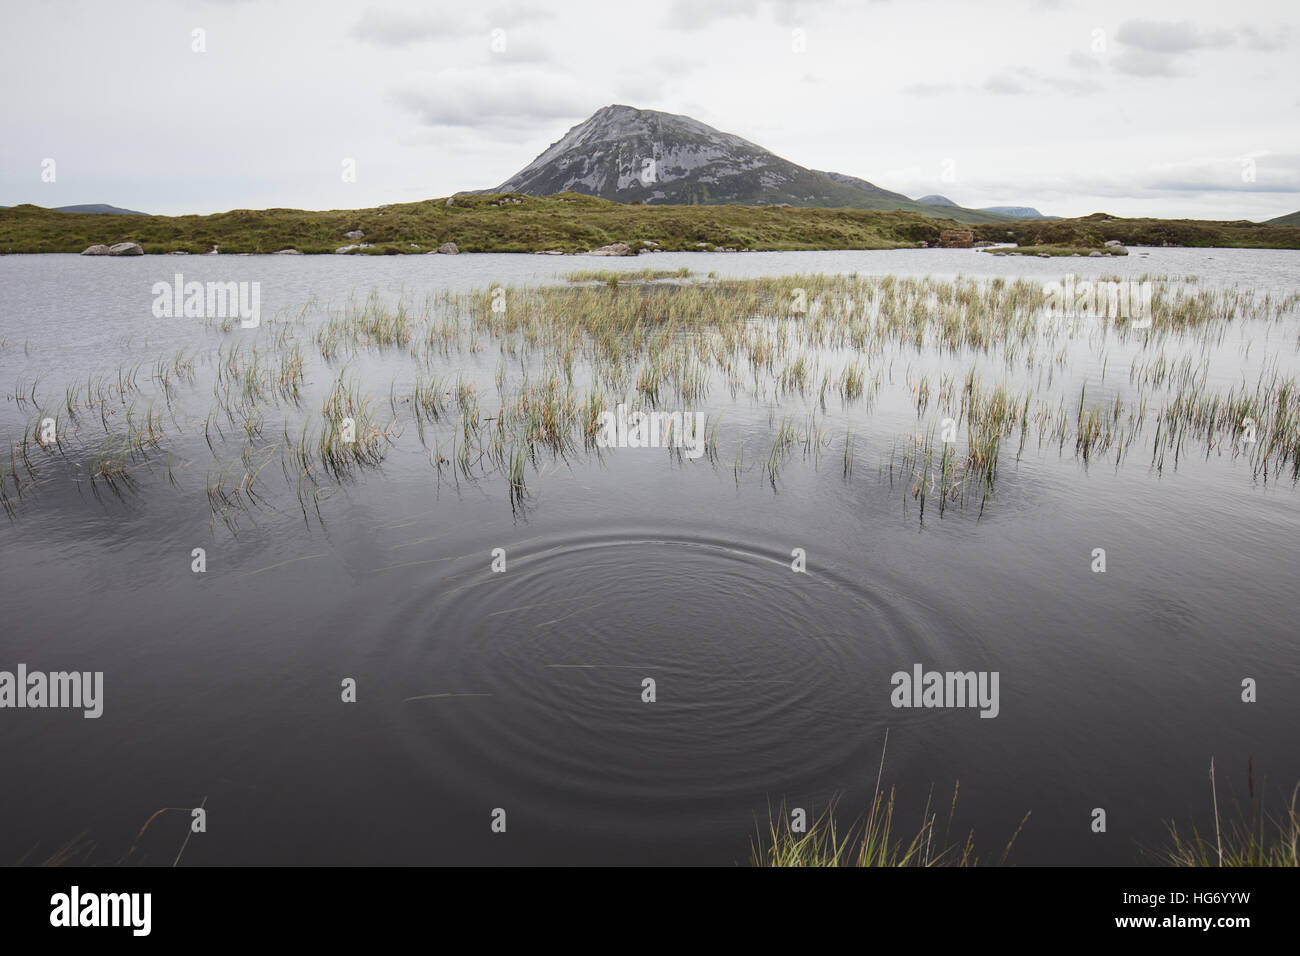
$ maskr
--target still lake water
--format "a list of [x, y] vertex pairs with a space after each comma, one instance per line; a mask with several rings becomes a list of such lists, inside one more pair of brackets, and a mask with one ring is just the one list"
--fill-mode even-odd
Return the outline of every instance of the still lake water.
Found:
[[[180, 383], [165, 427], [172, 474], [157, 456], [119, 499], [62, 465], [47, 465], [0, 528], [0, 669], [104, 671], [104, 716], [88, 721], [77, 711], [0, 709], [0, 862], [40, 862], [83, 833], [90, 862], [171, 863], [186, 836], [188, 812], [163, 813], [137, 843], [138, 830], [160, 808], [206, 806], [209, 827], [186, 844], [184, 864], [742, 863], [771, 806], [823, 809], [836, 794], [848, 819], [868, 806], [889, 730], [884, 772], [905, 820], [916, 824], [931, 788], [944, 809], [960, 780], [954, 833], [973, 828], [982, 859], [993, 863], [1027, 811], [1032, 813], [1009, 859], [1016, 864], [1140, 864], [1139, 845], [1160, 846], [1166, 820], [1209, 821], [1208, 763], [1215, 758], [1220, 790], [1245, 797], [1248, 756], [1274, 810], [1300, 778], [1296, 557], [1300, 494], [1291, 482], [1255, 482], [1243, 461], [1195, 452], [1157, 475], [1140, 452], [1120, 467], [1084, 464], [1050, 444], [1004, 460], [990, 506], [925, 516], [879, 473], [893, 441], [922, 427], [905, 398], [836, 412], [862, 436], [853, 477], [846, 481], [838, 453], [786, 465], [777, 483], [732, 473], [731, 441], [765, 434], [783, 410], [768, 397], [714, 387], [699, 408], [724, 414], [721, 464], [625, 448], [530, 469], [524, 508], [511, 509], [502, 479], [452, 480], [407, 430], [382, 464], [320, 501], [321, 520], [305, 521], [277, 458], [267, 468], [270, 497], [231, 528], [211, 516], [205, 485], [214, 461], [202, 434], [217, 350], [239, 336], [266, 344], [287, 324], [307, 328], [348, 301], [558, 282], [571, 269], [687, 268], [728, 278], [820, 273], [949, 277], [1194, 276], [1199, 285], [1288, 293], [1300, 287], [1300, 252], [1137, 248], [1125, 259], [999, 258], [969, 250], [657, 255], [630, 260], [497, 255], [382, 257], [0, 257], [0, 418], [5, 456], [37, 414], [17, 398], [35, 389], [41, 407], [58, 408], [69, 385], [140, 363], [146, 394], [156, 360], [184, 349], [198, 356], [194, 383]], [[223, 330], [199, 320], [153, 318], [151, 285], [178, 272], [190, 280], [260, 281], [262, 328]], [[891, 708], [890, 675], [918, 663], [937, 670], [998, 671], [1001, 709], [995, 720], [971, 710]], [[1265, 357], [1296, 373], [1296, 325], [1285, 322], [1227, 331], [1207, 378], [1214, 385], [1252, 381]], [[344, 360], [384, 407], [414, 379], [411, 358], [370, 352], [310, 367], [304, 407], [315, 409]], [[498, 347], [446, 356], [440, 372], [494, 389]], [[1115, 347], [1108, 382], [1126, 382], [1130, 355]], [[896, 387], [931, 359], [897, 359]], [[1106, 388], [1082, 358], [1069, 375]], [[806, 549], [808, 574], [791, 573], [791, 549]], [[1259, 681], [1258, 703], [1240, 701], [1244, 677]], [[1095, 547], [1107, 549], [1107, 574], [1090, 573]], [[1095, 807], [1107, 809], [1107, 833], [1089, 830]], [[206, 549], [207, 573], [191, 572], [192, 549]], [[506, 549], [507, 573], [490, 572], [494, 548]], [[507, 833], [490, 831], [493, 809], [506, 809]], [[342, 679], [356, 680], [357, 702], [340, 701]], [[933, 368], [963, 370], [965, 363], [933, 356]], [[656, 702], [642, 702], [645, 677], [656, 680]]]

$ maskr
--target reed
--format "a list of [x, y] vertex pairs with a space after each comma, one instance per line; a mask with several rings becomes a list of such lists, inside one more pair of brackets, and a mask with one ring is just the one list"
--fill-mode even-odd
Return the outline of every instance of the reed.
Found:
[[[934, 803], [933, 788], [926, 798], [919, 824], [904, 831], [898, 812], [896, 788], [883, 789], [881, 783], [885, 753], [882, 747], [881, 765], [866, 813], [841, 828], [838, 796], [832, 798], [825, 810], [796, 831], [789, 809], [784, 804], [775, 812], [769, 809], [769, 820], [751, 842], [750, 865], [762, 867], [912, 867], [977, 866], [980, 860], [975, 848], [973, 830], [954, 840], [953, 827], [960, 787], [955, 783], [945, 817], [940, 818], [941, 808]], [[998, 863], [1005, 864], [1030, 814], [1026, 814], [998, 858]]]
[[1147, 852], [1161, 862], [1178, 867], [1300, 867], [1300, 811], [1296, 802], [1300, 796], [1300, 784], [1295, 787], [1281, 813], [1275, 815], [1265, 811], [1262, 798], [1256, 792], [1252, 759], [1247, 761], [1247, 783], [1248, 797], [1246, 807], [1234, 804], [1232, 816], [1225, 818], [1220, 809], [1214, 763], [1210, 764], [1211, 800], [1214, 829], [1203, 833], [1194, 824], [1180, 828], [1174, 820], [1167, 823], [1168, 842], [1165, 847]]
[[[881, 456], [880, 477], [919, 505], [919, 518], [976, 500], [981, 510], [991, 501], [1007, 460], [1053, 447], [1087, 465], [1106, 458], [1118, 468], [1135, 450], [1148, 449], [1153, 471], [1180, 467], [1190, 455], [1234, 461], [1250, 481], [1300, 481], [1300, 402], [1290, 330], [1300, 295], [1261, 294], [1154, 277], [1153, 325], [1145, 332], [1111, 320], [1068, 328], [1046, 313], [1043, 288], [1029, 280], [806, 275], [690, 281], [689, 271], [577, 272], [561, 285], [432, 293], [421, 302], [373, 293], [336, 309], [313, 303], [253, 337], [225, 335], [211, 348], [188, 347], [63, 382], [57, 395], [45, 396], [40, 378], [16, 383], [9, 398], [26, 419], [0, 474], [0, 497], [11, 515], [41, 481], [72, 473], [100, 488], [135, 489], [125, 477], [184, 456], [177, 447], [187, 432], [200, 439], [219, 470], [274, 454], [304, 513], [317, 512], [326, 488], [381, 464], [409, 423], [438, 475], [476, 481], [495, 476], [515, 490], [547, 462], [595, 452], [601, 411], [621, 402], [699, 409], [707, 414], [706, 465], [716, 467], [725, 448], [736, 482], [753, 467], [775, 491], [797, 445], [813, 469], [842, 428], [842, 476], [854, 481], [854, 462], [864, 451]], [[1239, 325], [1252, 376], [1225, 385], [1214, 364], [1228, 331]], [[780, 408], [756, 434], [722, 426], [720, 411], [749, 402]], [[910, 433], [877, 422], [901, 403], [916, 417]], [[43, 416], [56, 417], [58, 440], [48, 449], [36, 440]], [[237, 507], [270, 490], [260, 484], [220, 504]], [[960, 424], [956, 440], [937, 440], [946, 416]], [[367, 396], [350, 367], [389, 403]], [[1096, 360], [1091, 372], [1073, 368], [1082, 355]], [[353, 442], [340, 437], [346, 419], [357, 428]], [[1110, 369], [1121, 361], [1128, 366], [1128, 381]], [[241, 489], [243, 470], [225, 483]]]

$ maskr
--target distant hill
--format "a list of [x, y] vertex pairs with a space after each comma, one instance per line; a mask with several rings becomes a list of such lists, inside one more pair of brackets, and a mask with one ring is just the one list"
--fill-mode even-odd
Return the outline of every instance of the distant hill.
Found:
[[994, 207], [981, 207], [982, 211], [991, 212], [1016, 218], [1046, 218], [1036, 209], [1032, 207], [1020, 206], [996, 206]]
[[55, 207], [55, 211], [94, 214], [131, 215], [149, 215], [145, 213], [105, 204], [82, 204], [59, 207]]
[[[978, 211], [995, 215], [1017, 219], [1024, 218], [1058, 218], [1056, 217], [1045, 217], [1036, 208], [1024, 206], [995, 206], [993, 207], [980, 207]], [[937, 194], [931, 194], [915, 199], [917, 203], [933, 206], [954, 207], [960, 208], [957, 203], [945, 196]]]
[[1300, 211], [1299, 211], [1269, 220], [1264, 223], [1267, 225], [1300, 226]]
[[[687, 116], [611, 104], [574, 127], [510, 179], [487, 192], [546, 196], [571, 191], [624, 203], [695, 205], [722, 204], [900, 210], [936, 215], [935, 209], [856, 177], [804, 168], [740, 137], [716, 129]], [[941, 215], [969, 223], [1007, 221], [1001, 215], [950, 205]]]
[[860, 178], [838, 173], [826, 171], [814, 171], [831, 179], [836, 182], [846, 185], [852, 186], [885, 198], [900, 201], [911, 205], [911, 200], [903, 194], [886, 190]]
[[[82, 204], [59, 207], [53, 207], [52, 211], [61, 212], [96, 214], [129, 215], [141, 216], [150, 214], [122, 208], [106, 204]], [[0, 206], [0, 208], [12, 208], [8, 206]]]

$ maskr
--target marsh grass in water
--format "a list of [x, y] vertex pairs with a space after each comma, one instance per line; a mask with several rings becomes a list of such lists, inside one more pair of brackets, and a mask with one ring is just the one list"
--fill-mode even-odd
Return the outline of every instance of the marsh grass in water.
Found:
[[[815, 818], [804, 821], [805, 829], [795, 830], [790, 808], [784, 805], [769, 814], [769, 823], [760, 829], [751, 846], [750, 865], [764, 867], [895, 867], [976, 866], [981, 862], [975, 848], [973, 831], [955, 837], [952, 828], [957, 806], [959, 787], [955, 783], [947, 807], [935, 803], [933, 787], [922, 808], [920, 825], [905, 831], [896, 816], [898, 812], [895, 788], [881, 789], [885, 755], [884, 746], [871, 802], [864, 815], [845, 826], [838, 824], [840, 800], [836, 798]], [[996, 861], [1005, 864], [1019, 835], [1031, 815], [1027, 812]]]
[[690, 278], [693, 274], [689, 268], [683, 267], [675, 270], [665, 270], [643, 269], [635, 271], [595, 270], [577, 270], [566, 273], [564, 277], [569, 283], [600, 282], [616, 286], [618, 283], [645, 282], [672, 278], [681, 279]]
[[[705, 468], [726, 460], [737, 483], [754, 477], [778, 492], [793, 461], [818, 470], [824, 452], [837, 453], [844, 482], [860, 481], [855, 461], [879, 455], [878, 479], [903, 491], [922, 522], [955, 506], [989, 508], [1008, 462], [1051, 453], [1118, 468], [1142, 447], [1150, 456], [1139, 460], [1157, 476], [1193, 455], [1242, 460], [1251, 481], [1300, 480], [1300, 404], [1295, 337], [1277, 337], [1272, 327], [1295, 318], [1300, 294], [1261, 293], [1154, 277], [1150, 328], [1108, 316], [1069, 324], [1050, 313], [1043, 285], [1028, 281], [808, 275], [661, 283], [649, 272], [607, 275], [620, 282], [441, 292], [418, 301], [372, 293], [333, 310], [311, 302], [246, 339], [238, 328], [208, 327], [216, 345], [190, 346], [84, 377], [47, 396], [40, 380], [16, 382], [9, 396], [22, 421], [11, 425], [8, 454], [0, 455], [0, 502], [13, 517], [60, 475], [115, 496], [138, 492], [155, 468], [180, 488], [194, 456], [185, 436], [199, 435], [212, 462], [207, 483], [209, 510], [223, 521], [275, 499], [268, 477], [278, 471], [294, 491], [304, 517], [321, 514], [322, 495], [379, 467], [410, 426], [440, 481], [497, 481], [514, 507], [525, 499], [530, 480], [552, 464], [590, 456], [602, 409], [700, 408], [710, 417]], [[721, 413], [747, 405], [772, 409], [764, 435], [741, 423], [728, 429]], [[1229, 333], [1237, 338], [1237, 382], [1213, 373], [1229, 349]], [[495, 350], [495, 375], [472, 371]], [[52, 419], [57, 438], [43, 443], [43, 426]], [[900, 399], [915, 421], [900, 420]]]
[[1202, 830], [1193, 825], [1180, 828], [1174, 820], [1167, 823], [1168, 841], [1163, 848], [1149, 852], [1161, 862], [1178, 867], [1295, 867], [1300, 865], [1300, 783], [1291, 791], [1289, 799], [1278, 813], [1267, 812], [1261, 795], [1257, 794], [1252, 760], [1247, 761], [1247, 802], [1244, 808], [1235, 801], [1225, 801], [1222, 806], [1213, 760], [1210, 766], [1210, 790], [1213, 827]]

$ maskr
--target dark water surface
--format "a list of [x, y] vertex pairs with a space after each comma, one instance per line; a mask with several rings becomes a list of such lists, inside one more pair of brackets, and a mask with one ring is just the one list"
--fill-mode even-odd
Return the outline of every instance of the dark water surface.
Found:
[[[213, 461], [195, 419], [178, 412], [171, 481], [156, 460], [121, 499], [60, 475], [39, 483], [0, 527], [0, 669], [104, 671], [104, 716], [88, 721], [77, 711], [0, 709], [0, 862], [39, 861], [84, 832], [101, 864], [121, 859], [155, 810], [206, 806], [209, 828], [186, 845], [185, 864], [742, 863], [771, 806], [822, 808], [837, 793], [849, 818], [868, 806], [889, 731], [884, 773], [906, 822], [917, 823], [931, 787], [944, 810], [960, 780], [954, 831], [974, 830], [981, 857], [993, 863], [1028, 810], [1012, 863], [1140, 863], [1139, 844], [1160, 845], [1166, 819], [1207, 823], [1209, 760], [1216, 759], [1221, 793], [1244, 795], [1248, 756], [1275, 810], [1300, 777], [1296, 561], [1300, 500], [1292, 483], [1255, 482], [1241, 460], [1197, 453], [1157, 475], [1144, 460], [1087, 466], [1047, 445], [1004, 460], [993, 502], [918, 520], [916, 504], [881, 476], [881, 452], [918, 426], [909, 402], [882, 395], [877, 407], [844, 411], [862, 437], [852, 479], [846, 480], [838, 452], [786, 466], [775, 489], [758, 474], [733, 475], [730, 444], [716, 465], [633, 448], [542, 463], [517, 511], [499, 480], [454, 481], [407, 432], [382, 464], [321, 500], [322, 521], [305, 521], [290, 489], [229, 527], [210, 515], [204, 485]], [[393, 296], [551, 281], [571, 268], [688, 268], [730, 276], [825, 272], [951, 276], [1196, 275], [1200, 284], [1289, 291], [1300, 285], [1300, 253], [1154, 248], [1118, 261], [1009, 259], [962, 251], [650, 256], [632, 263], [533, 256], [0, 258], [3, 456], [35, 414], [14, 399], [31, 388], [57, 406], [69, 383], [188, 349], [210, 354], [232, 335], [197, 321], [153, 319], [149, 286], [179, 270], [189, 279], [260, 280], [264, 317], [295, 315], [313, 300], [321, 310], [375, 290]], [[892, 708], [890, 675], [918, 663], [929, 669], [1000, 672], [1000, 711]], [[1210, 380], [1252, 381], [1266, 351], [1295, 373], [1296, 326], [1227, 334]], [[780, 406], [715, 386], [702, 406], [722, 413], [728, 438], [763, 435]], [[386, 406], [391, 381], [409, 386], [410, 358], [358, 355], [351, 366]], [[184, 810], [155, 821], [133, 858], [169, 864], [187, 832]], [[446, 359], [444, 371], [491, 385], [499, 354], [490, 342], [484, 350]], [[180, 387], [179, 407], [208, 408], [208, 368]], [[1242, 678], [1258, 680], [1259, 702], [1241, 703]], [[309, 373], [311, 409], [331, 375]], [[1089, 831], [1094, 807], [1107, 809], [1108, 833]], [[1095, 547], [1107, 549], [1107, 574], [1089, 571]], [[191, 573], [191, 549], [206, 549], [207, 573]], [[340, 702], [342, 679], [357, 681], [357, 703]], [[495, 807], [508, 813], [507, 833], [490, 832]], [[807, 574], [791, 572], [794, 548], [806, 549]], [[505, 549], [507, 572], [491, 572], [493, 549]], [[656, 702], [642, 702], [643, 679], [656, 681]]]

